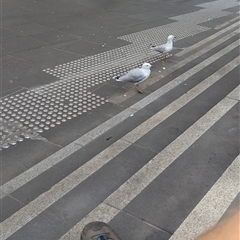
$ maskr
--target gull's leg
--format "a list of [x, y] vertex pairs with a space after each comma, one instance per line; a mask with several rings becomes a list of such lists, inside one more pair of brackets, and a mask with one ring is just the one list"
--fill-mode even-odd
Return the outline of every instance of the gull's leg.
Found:
[[166, 61], [166, 54], [162, 60], [163, 65], [165, 65]]
[[142, 94], [143, 92], [138, 86], [138, 84], [134, 84], [134, 86], [137, 91], [138, 92]]

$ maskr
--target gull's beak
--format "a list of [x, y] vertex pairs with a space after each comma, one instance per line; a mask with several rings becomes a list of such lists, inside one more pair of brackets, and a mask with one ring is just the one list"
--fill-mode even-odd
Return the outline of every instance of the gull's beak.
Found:
[[155, 68], [152, 64], [151, 67], [151, 68]]

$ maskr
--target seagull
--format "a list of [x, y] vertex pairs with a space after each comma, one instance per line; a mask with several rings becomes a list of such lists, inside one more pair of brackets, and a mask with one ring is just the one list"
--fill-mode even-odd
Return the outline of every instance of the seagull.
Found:
[[129, 82], [134, 83], [134, 86], [137, 91], [137, 92], [142, 93], [144, 92], [138, 87], [138, 84], [144, 81], [150, 76], [151, 70], [152, 65], [148, 63], [143, 63], [142, 67], [140, 68], [136, 68], [131, 70], [127, 73], [126, 74], [121, 76], [117, 76], [113, 77], [114, 80], [122, 82]]
[[[172, 51], [173, 49], [173, 39], [176, 37], [172, 35], [169, 35], [168, 38], [167, 43], [162, 45], [156, 46], [151, 45], [150, 48], [151, 49], [160, 53], [168, 53]], [[164, 58], [164, 63], [166, 60], [166, 55]]]

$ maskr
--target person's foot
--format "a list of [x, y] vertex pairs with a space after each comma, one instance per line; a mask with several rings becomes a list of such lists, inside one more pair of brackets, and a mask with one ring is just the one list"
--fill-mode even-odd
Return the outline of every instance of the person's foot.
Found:
[[103, 222], [92, 222], [88, 224], [87, 224], [82, 231], [81, 236], [81, 240], [121, 240], [117, 234], [110, 226]]

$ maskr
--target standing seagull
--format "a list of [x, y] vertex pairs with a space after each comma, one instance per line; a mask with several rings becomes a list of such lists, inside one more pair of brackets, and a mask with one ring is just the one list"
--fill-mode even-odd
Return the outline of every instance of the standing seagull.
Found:
[[134, 86], [138, 93], [143, 93], [141, 89], [138, 86], [138, 84], [144, 81], [149, 77], [151, 72], [150, 68], [152, 67], [151, 64], [147, 63], [143, 63], [142, 67], [140, 68], [136, 68], [131, 70], [127, 73], [126, 74], [121, 76], [117, 76], [112, 79], [115, 79], [116, 81], [125, 82], [129, 82], [134, 83]]
[[[172, 51], [173, 47], [173, 39], [176, 37], [172, 35], [169, 35], [168, 38], [167, 43], [162, 45], [156, 46], [152, 46], [150, 47], [151, 49], [160, 53], [168, 53]], [[164, 62], [166, 61], [166, 57], [165, 55]]]

